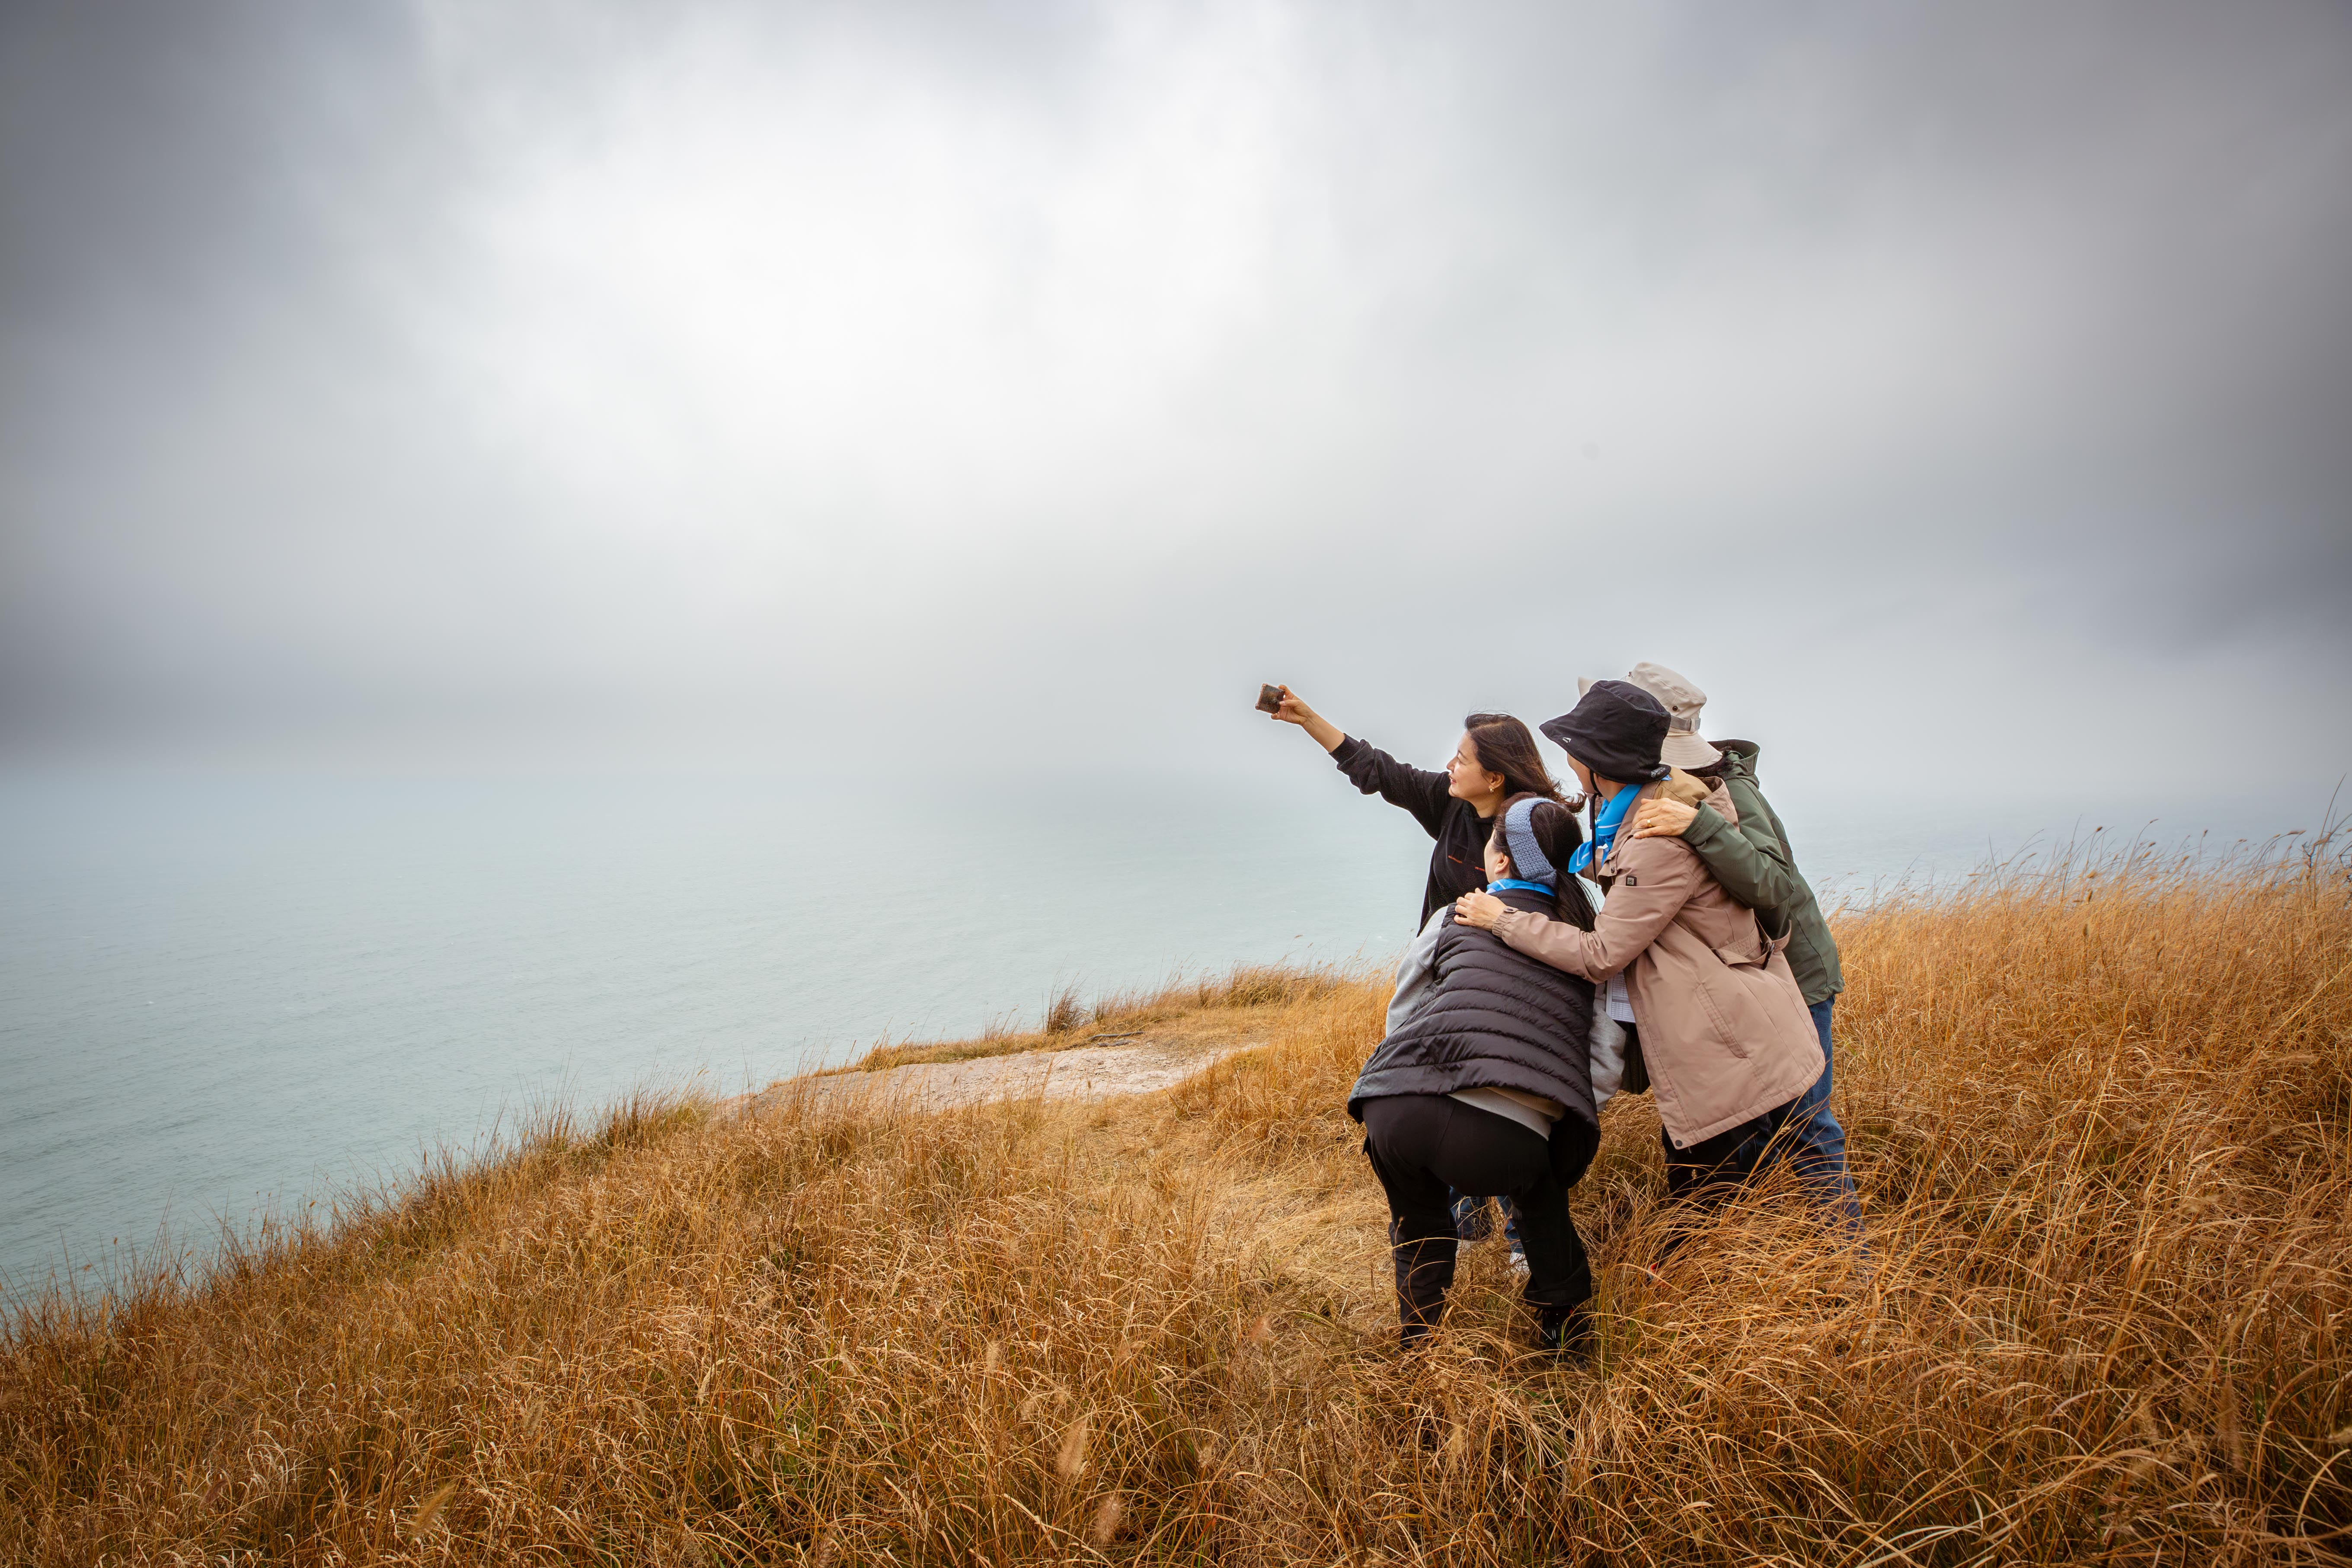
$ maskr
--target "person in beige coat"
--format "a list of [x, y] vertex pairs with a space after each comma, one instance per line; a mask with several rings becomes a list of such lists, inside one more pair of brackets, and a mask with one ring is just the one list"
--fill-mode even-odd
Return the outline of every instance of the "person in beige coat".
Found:
[[[1687, 793], [1705, 786], [1660, 761], [1670, 717], [1653, 695], [1623, 680], [1592, 681], [1574, 710], [1541, 727], [1566, 752], [1594, 805], [1594, 833], [1570, 869], [1597, 879], [1608, 895], [1591, 931], [1535, 920], [1483, 893], [1465, 894], [1455, 905], [1458, 922], [1492, 931], [1512, 948], [1601, 985], [1612, 1012], [1630, 1025], [1629, 1060], [1637, 1049], [1660, 1113], [1670, 1194], [1711, 1198], [1790, 1152], [1787, 1118], [1824, 1069], [1816, 1031], [1781, 948], [1765, 937], [1753, 911], [1729, 896], [1682, 839], [1618, 832], [1641, 800], [1668, 789]], [[1736, 820], [1737, 809], [1718, 781], [1703, 796], [1726, 820]]]

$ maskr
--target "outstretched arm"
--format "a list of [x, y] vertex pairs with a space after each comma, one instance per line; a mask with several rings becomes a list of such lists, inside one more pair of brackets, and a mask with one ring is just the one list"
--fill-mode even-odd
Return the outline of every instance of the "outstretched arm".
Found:
[[1298, 724], [1328, 752], [1335, 751], [1346, 738], [1345, 733], [1322, 717], [1285, 685], [1281, 687], [1282, 701], [1271, 715], [1276, 721]]
[[1332, 753], [1336, 763], [1363, 794], [1379, 795], [1390, 803], [1410, 811], [1433, 837], [1440, 835], [1451, 803], [1450, 780], [1445, 773], [1423, 770], [1400, 762], [1359, 737], [1349, 736], [1317, 713], [1285, 686], [1283, 701], [1271, 716], [1276, 721], [1298, 724]]

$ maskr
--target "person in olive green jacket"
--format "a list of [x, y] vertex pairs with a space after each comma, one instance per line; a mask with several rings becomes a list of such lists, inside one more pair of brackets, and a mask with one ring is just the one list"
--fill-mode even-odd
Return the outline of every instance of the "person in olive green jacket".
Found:
[[1791, 1114], [1791, 1125], [1803, 1126], [1808, 1147], [1797, 1163], [1822, 1188], [1824, 1205], [1839, 1215], [1848, 1234], [1859, 1234], [1861, 1216], [1846, 1163], [1846, 1136], [1829, 1105], [1833, 1081], [1832, 1019], [1834, 999], [1843, 989], [1838, 950], [1814, 894], [1794, 863], [1785, 829], [1756, 784], [1754, 766], [1759, 749], [1752, 741], [1706, 742], [1697, 732], [1706, 693], [1671, 669], [1644, 660], [1627, 678], [1658, 699], [1671, 718], [1663, 760], [1705, 781], [1720, 781], [1736, 809], [1736, 825], [1705, 804], [1673, 793], [1642, 802], [1633, 826], [1634, 837], [1679, 837], [1727, 893], [1759, 914], [1769, 938], [1789, 937], [1786, 956], [1814, 1023], [1824, 1059], [1821, 1078]]

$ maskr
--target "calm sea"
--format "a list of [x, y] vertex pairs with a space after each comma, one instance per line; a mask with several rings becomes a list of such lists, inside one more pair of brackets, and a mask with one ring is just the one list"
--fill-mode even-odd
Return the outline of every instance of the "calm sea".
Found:
[[[643, 1084], [757, 1085], [889, 1037], [966, 1037], [999, 1016], [1034, 1021], [1057, 984], [1105, 991], [1252, 961], [1319, 962], [1390, 954], [1411, 935], [1429, 845], [1410, 819], [1317, 765], [1272, 783], [1132, 781], [1075, 800], [1003, 788], [880, 801], [844, 799], [779, 780], [376, 779], [0, 771], [0, 1286], [20, 1292], [70, 1277], [101, 1282], [131, 1247], [210, 1249], [222, 1227], [413, 1171], [427, 1149], [479, 1147], [499, 1125], [558, 1100], [588, 1109]], [[2137, 827], [2155, 807], [1943, 809], [1781, 798], [1808, 874], [1846, 890], [1966, 870], [2033, 838]], [[2171, 807], [2154, 832], [2260, 836], [2315, 821], [2324, 799]]]

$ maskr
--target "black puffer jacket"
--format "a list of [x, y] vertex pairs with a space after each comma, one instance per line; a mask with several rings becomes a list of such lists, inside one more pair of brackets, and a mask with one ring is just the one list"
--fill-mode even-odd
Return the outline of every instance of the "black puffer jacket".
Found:
[[[1454, 923], [1449, 910], [1435, 942], [1428, 997], [1372, 1052], [1349, 1095], [1348, 1112], [1360, 1121], [1365, 1100], [1398, 1095], [1440, 1095], [1476, 1087], [1500, 1087], [1549, 1098], [1588, 1124], [1598, 1125], [1591, 1082], [1589, 1049], [1594, 992], [1591, 983], [1515, 951], [1492, 933]], [[1535, 893], [1507, 889], [1497, 895], [1509, 907], [1552, 916], [1551, 903]]]

